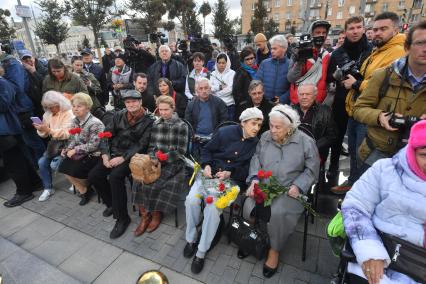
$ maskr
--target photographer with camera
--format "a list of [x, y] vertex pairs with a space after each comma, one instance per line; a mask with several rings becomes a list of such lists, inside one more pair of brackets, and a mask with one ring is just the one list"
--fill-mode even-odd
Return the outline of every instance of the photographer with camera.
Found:
[[158, 79], [162, 78], [166, 78], [170, 80], [173, 85], [173, 89], [177, 92], [183, 93], [185, 90], [185, 86], [187, 71], [184, 65], [176, 60], [171, 58], [172, 53], [168, 45], [161, 45], [158, 49], [160, 60], [159, 60], [149, 67], [147, 75], [148, 75], [148, 93], [154, 96], [157, 85]]
[[224, 46], [224, 50], [225, 52], [228, 56], [231, 62], [231, 70], [236, 71], [240, 68], [240, 57], [235, 47], [235, 41], [233, 36], [231, 35], [229, 35], [225, 37], [223, 41]]
[[326, 20], [318, 20], [311, 23], [309, 30], [310, 34], [301, 35], [299, 44], [293, 49], [293, 64], [289, 69], [287, 76], [288, 81], [291, 83], [290, 92], [290, 99], [292, 104], [298, 104], [298, 95], [297, 88], [302, 82], [314, 84], [318, 87], [317, 102], [322, 103], [326, 96], [326, 86], [327, 69], [330, 53], [326, 50], [323, 47], [331, 25]]
[[[363, 163], [362, 168], [363, 172], [379, 159], [392, 156], [407, 143], [408, 136], [412, 125], [419, 120], [426, 118], [426, 21], [422, 21], [411, 28], [408, 33], [404, 45], [407, 55], [397, 60], [391, 66], [374, 71], [371, 76], [369, 83], [357, 100], [354, 107], [354, 117], [358, 122], [367, 124], [367, 134], [359, 149], [359, 155]], [[373, 28], [376, 42], [379, 38], [381, 29], [376, 25], [377, 18]]]
[[350, 174], [347, 181], [344, 182], [339, 189], [346, 189], [352, 185], [356, 180], [357, 173], [356, 150], [359, 146], [363, 137], [356, 139], [356, 123], [351, 117], [348, 123], [348, 115], [345, 108], [345, 102], [348, 91], [342, 82], [347, 79], [349, 74], [362, 80], [362, 77], [358, 71], [364, 61], [371, 53], [373, 46], [368, 41], [365, 34], [364, 18], [360, 16], [354, 16], [345, 21], [345, 31], [346, 37], [341, 47], [337, 48], [331, 55], [327, 71], [327, 83], [335, 88], [332, 109], [335, 122], [337, 129], [337, 137], [336, 142], [332, 145], [329, 170], [327, 175], [330, 186], [336, 186], [339, 175], [339, 159], [342, 148], [343, 139], [348, 128], [348, 137], [350, 160]]

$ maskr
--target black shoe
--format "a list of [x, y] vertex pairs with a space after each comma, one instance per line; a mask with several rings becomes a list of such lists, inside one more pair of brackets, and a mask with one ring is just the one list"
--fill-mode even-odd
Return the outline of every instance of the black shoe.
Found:
[[249, 257], [249, 253], [247, 253], [239, 249], [237, 253], [237, 257], [240, 259], [243, 259], [247, 257], [248, 255]]
[[128, 216], [126, 219], [122, 220], [117, 220], [115, 225], [113, 229], [110, 234], [110, 238], [113, 239], [115, 239], [123, 235], [129, 225], [131, 221], [131, 220]]
[[113, 214], [113, 210], [112, 207], [108, 207], [103, 211], [102, 215], [105, 217], [108, 217], [112, 215]]
[[204, 258], [199, 258], [195, 256], [191, 265], [191, 269], [192, 273], [197, 274], [199, 274], [202, 270], [204, 266]]
[[268, 267], [266, 264], [265, 265], [264, 263], [263, 270], [263, 276], [266, 278], [270, 278], [277, 272], [278, 264], [277, 267], [273, 268]]
[[15, 194], [11, 199], [5, 202], [4, 201], [4, 206], [9, 207], [15, 207], [20, 205], [34, 198], [34, 195], [32, 194], [23, 195]]
[[194, 255], [197, 250], [197, 243], [187, 243], [184, 249], [183, 254], [185, 258], [190, 258]]
[[86, 193], [80, 195], [81, 199], [79, 203], [80, 206], [84, 206], [85, 205], [89, 202], [92, 196], [92, 191], [89, 189], [87, 189]]

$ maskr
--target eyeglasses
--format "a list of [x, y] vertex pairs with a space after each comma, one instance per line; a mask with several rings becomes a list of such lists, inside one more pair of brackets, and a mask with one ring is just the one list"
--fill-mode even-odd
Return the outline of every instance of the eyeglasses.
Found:
[[412, 43], [413, 46], [420, 47], [426, 47], [426, 40], [422, 41], [416, 41]]
[[255, 59], [255, 57], [249, 57], [244, 59], [246, 60], [244, 61], [250, 61]]

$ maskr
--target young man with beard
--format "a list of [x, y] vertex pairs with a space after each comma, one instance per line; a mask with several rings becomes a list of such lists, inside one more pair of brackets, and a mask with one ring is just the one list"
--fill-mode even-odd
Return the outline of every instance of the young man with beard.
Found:
[[[359, 69], [364, 61], [370, 54], [373, 47], [368, 41], [365, 32], [364, 19], [360, 16], [354, 16], [345, 21], [345, 33], [346, 37], [342, 45], [333, 52], [331, 56], [327, 72], [327, 84], [336, 84], [334, 99], [332, 106], [333, 114], [337, 128], [337, 137], [336, 142], [332, 145], [331, 150], [330, 165], [328, 175], [329, 184], [333, 186], [337, 184], [339, 165], [339, 158], [342, 148], [342, 144], [347, 128], [351, 128], [347, 135], [351, 135], [353, 128], [353, 118], [348, 127], [348, 115], [345, 108], [345, 103], [346, 97], [349, 91], [345, 87], [342, 80], [337, 80], [333, 75], [338, 67], [341, 67], [354, 60], [356, 64], [356, 69]], [[348, 180], [341, 186], [349, 186], [355, 181], [356, 171], [356, 151], [351, 151], [350, 159], [350, 174]], [[351, 74], [353, 77], [357, 74]], [[350, 140], [354, 137], [349, 137]]]

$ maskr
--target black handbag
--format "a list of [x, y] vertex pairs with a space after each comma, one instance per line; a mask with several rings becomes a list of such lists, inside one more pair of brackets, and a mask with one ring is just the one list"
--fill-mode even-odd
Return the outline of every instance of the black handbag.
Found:
[[422, 247], [413, 244], [401, 239], [395, 236], [380, 232], [380, 235], [384, 245], [391, 259], [391, 262], [388, 268], [401, 273], [402, 273], [410, 277], [416, 281], [422, 283], [426, 283], [426, 250]]
[[270, 239], [268, 234], [267, 229], [266, 223], [259, 218], [256, 218], [257, 221], [253, 224], [250, 223], [242, 217], [243, 208], [244, 202], [242, 203], [240, 215], [236, 215], [231, 218], [228, 230], [228, 240], [234, 242], [243, 252], [248, 253], [254, 256], [259, 260], [260, 260], [267, 256], [267, 254], [270, 248]]

